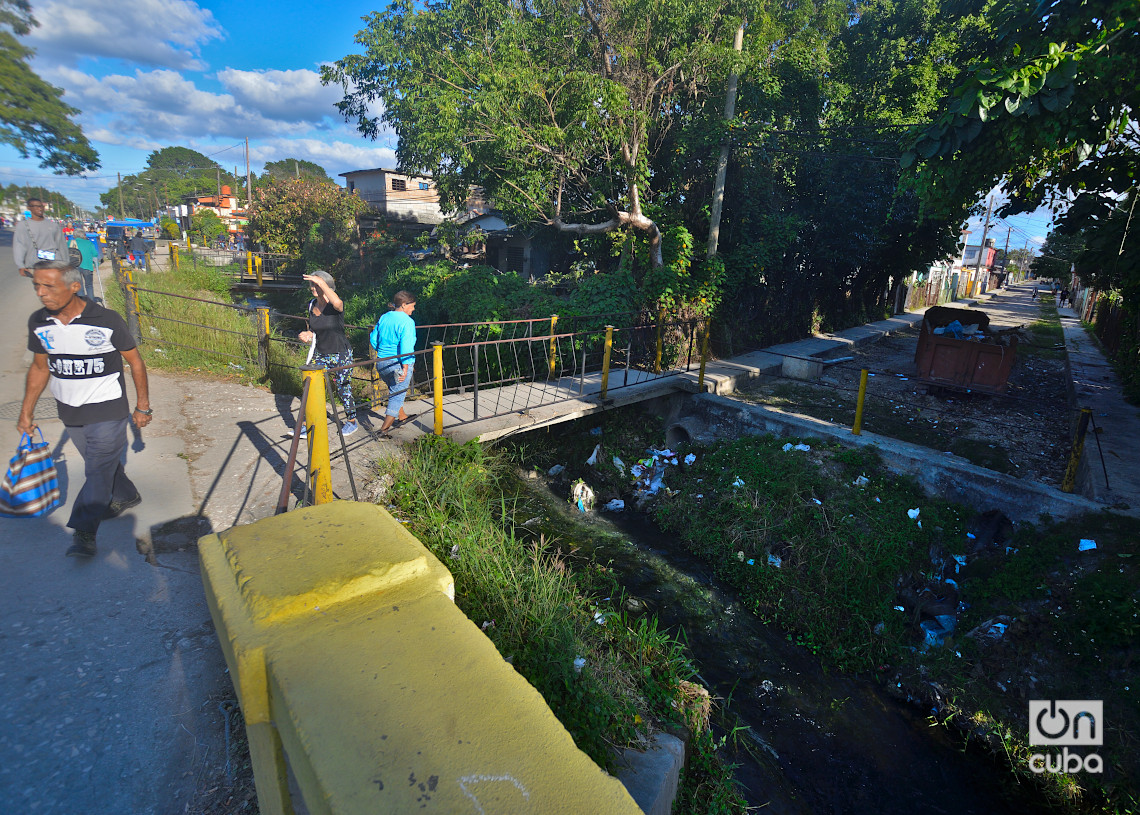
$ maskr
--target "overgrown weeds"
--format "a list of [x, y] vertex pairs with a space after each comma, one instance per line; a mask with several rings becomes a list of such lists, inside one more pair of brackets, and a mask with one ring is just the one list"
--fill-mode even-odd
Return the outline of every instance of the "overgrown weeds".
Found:
[[[506, 463], [473, 442], [462, 446], [428, 435], [412, 445], [405, 460], [384, 463], [393, 474], [392, 510], [408, 520], [409, 528], [453, 571], [457, 604], [471, 620], [481, 625], [504, 657], [540, 692], [581, 749], [601, 765], [612, 769], [616, 748], [640, 744], [652, 730], [684, 728], [706, 719], [694, 709], [705, 703], [686, 681], [696, 674], [680, 643], [658, 628], [654, 619], [631, 620], [621, 611], [601, 611], [591, 586], [606, 584], [605, 566], [569, 560], [557, 546], [544, 539], [525, 540], [515, 533], [505, 483]], [[744, 812], [744, 801], [732, 787], [731, 772], [709, 757], [689, 776], [696, 812]], [[697, 752], [714, 749], [712, 741], [697, 734]]]

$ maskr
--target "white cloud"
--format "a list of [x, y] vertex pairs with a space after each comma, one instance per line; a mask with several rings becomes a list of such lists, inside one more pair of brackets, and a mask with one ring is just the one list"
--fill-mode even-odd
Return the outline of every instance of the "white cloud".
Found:
[[201, 45], [226, 35], [210, 11], [189, 0], [88, 0], [84, 4], [65, 3], [60, 0], [36, 0], [32, 12], [40, 24], [26, 39], [28, 44], [37, 50], [37, 63], [75, 64], [80, 57], [109, 57], [143, 64], [189, 70], [205, 70], [206, 66], [198, 57]]
[[340, 117], [334, 106], [344, 96], [339, 86], [322, 86], [319, 73], [309, 70], [270, 70], [248, 71], [227, 68], [217, 73], [217, 78], [241, 105], [258, 111], [269, 118], [285, 121], [318, 121], [325, 117]]
[[366, 142], [356, 143], [307, 138], [265, 140], [251, 146], [251, 161], [261, 164], [290, 157], [312, 161], [324, 167], [331, 177], [336, 178], [342, 172], [380, 167], [394, 167], [396, 162], [395, 152], [387, 147], [375, 147]]

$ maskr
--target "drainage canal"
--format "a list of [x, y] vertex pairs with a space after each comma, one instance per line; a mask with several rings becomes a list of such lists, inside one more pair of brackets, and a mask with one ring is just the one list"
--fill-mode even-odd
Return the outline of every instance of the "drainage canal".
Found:
[[763, 624], [714, 580], [707, 565], [688, 554], [639, 513], [582, 515], [566, 501], [566, 482], [528, 479], [521, 485], [518, 522], [599, 563], [609, 564], [627, 595], [626, 608], [633, 613], [652, 613], [674, 634], [680, 632], [704, 684], [722, 701], [724, 729], [741, 727], [728, 741], [728, 749], [750, 804], [767, 813], [868, 813], [908, 815], [915, 813], [1024, 813], [1046, 809], [1045, 805], [983, 749], [964, 749], [954, 732], [928, 721], [929, 711], [893, 697], [872, 681], [825, 673], [815, 655], [791, 642], [779, 628]]

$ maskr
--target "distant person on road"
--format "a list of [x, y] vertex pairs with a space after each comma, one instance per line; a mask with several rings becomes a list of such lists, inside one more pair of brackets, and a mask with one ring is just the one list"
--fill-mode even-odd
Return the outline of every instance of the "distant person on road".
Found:
[[141, 229], [138, 229], [133, 237], [129, 240], [128, 249], [133, 257], [133, 262], [136, 269], [145, 270], [145, 263], [148, 246]]
[[406, 414], [403, 404], [412, 382], [416, 336], [415, 323], [411, 316], [415, 309], [417, 299], [410, 292], [401, 290], [395, 294], [389, 306], [390, 310], [380, 318], [370, 335], [370, 343], [378, 358], [377, 371], [388, 387], [389, 395], [385, 416], [380, 432], [382, 437], [387, 437], [390, 430], [406, 423], [416, 417]]
[[[29, 435], [37, 428], [33, 411], [44, 388], [50, 385], [59, 416], [84, 461], [85, 482], [77, 494], [67, 526], [75, 531], [67, 556], [90, 557], [96, 555], [96, 534], [101, 522], [141, 503], [139, 492], [126, 475], [122, 463], [127, 447], [127, 424], [131, 417], [141, 430], [152, 420], [146, 367], [121, 315], [78, 295], [82, 282], [79, 270], [69, 266], [65, 259], [36, 263], [33, 274], [35, 290], [44, 307], [29, 317], [27, 347], [34, 355], [26, 377], [25, 392], [16, 429]], [[130, 367], [136, 395], [136, 407], [130, 411], [123, 376], [124, 359]]]
[[[352, 348], [345, 335], [344, 303], [336, 293], [334, 277], [322, 270], [318, 270], [302, 276], [309, 284], [313, 299], [309, 302], [306, 312], [309, 329], [297, 335], [304, 342], [311, 342], [316, 339], [315, 354], [313, 362], [327, 369], [351, 364], [353, 360]], [[357, 412], [351, 388], [351, 368], [332, 372], [332, 378], [346, 412], [346, 419], [341, 432], [344, 437], [357, 431]]]
[[1035, 301], [1038, 295], [1038, 286], [1034, 285], [1033, 290], [1032, 288], [1031, 299]]
[[78, 265], [84, 284], [82, 295], [86, 299], [94, 301], [96, 297], [94, 285], [94, 275], [98, 260], [98, 248], [85, 234], [82, 230], [76, 228], [68, 242], [70, 265], [76, 265], [75, 253], [78, 253]]
[[1067, 288], [1063, 288], [1060, 295], [1059, 302], [1059, 306], [1064, 306], [1066, 302], [1070, 297], [1070, 290]]
[[26, 203], [30, 217], [17, 223], [13, 235], [13, 253], [16, 267], [23, 276], [32, 278], [34, 265], [41, 261], [67, 261], [67, 245], [60, 223], [44, 218], [45, 205], [41, 199], [29, 198]]

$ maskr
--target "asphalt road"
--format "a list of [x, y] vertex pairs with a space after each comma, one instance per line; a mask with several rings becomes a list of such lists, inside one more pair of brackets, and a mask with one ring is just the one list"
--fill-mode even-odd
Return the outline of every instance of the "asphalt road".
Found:
[[[90, 560], [63, 557], [71, 536], [65, 526], [73, 498], [82, 480], [82, 461], [58, 420], [50, 395], [41, 400], [36, 416], [55, 452], [67, 504], [44, 518], [0, 520], [0, 739], [0, 810], [15, 813], [184, 813], [198, 783], [222, 775], [226, 757], [219, 702], [233, 695], [204, 599], [195, 548], [190, 544], [197, 524], [209, 532], [209, 522], [199, 518], [182, 437], [171, 421], [182, 398], [176, 385], [159, 381], [152, 396], [156, 420], [146, 431], [134, 434], [126, 468], [144, 496], [143, 504], [99, 528], [99, 555]], [[0, 320], [11, 332], [0, 349], [0, 437], [12, 455], [19, 440], [15, 429], [30, 353], [26, 351], [26, 319], [39, 305], [28, 280], [18, 275], [11, 256], [11, 230], [0, 230]]]

